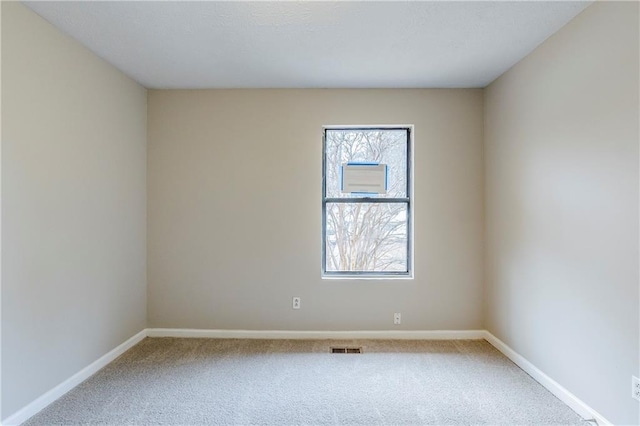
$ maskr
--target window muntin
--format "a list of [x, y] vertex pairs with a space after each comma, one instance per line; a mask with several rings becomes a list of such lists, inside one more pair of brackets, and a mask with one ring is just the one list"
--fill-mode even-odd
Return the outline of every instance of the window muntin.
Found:
[[[322, 264], [323, 276], [411, 276], [411, 181], [410, 177], [411, 133], [408, 127], [387, 128], [381, 127], [364, 128], [325, 128], [323, 142], [323, 237]], [[352, 162], [386, 164], [388, 168], [387, 194], [355, 193], [341, 193], [341, 168], [343, 164]]]

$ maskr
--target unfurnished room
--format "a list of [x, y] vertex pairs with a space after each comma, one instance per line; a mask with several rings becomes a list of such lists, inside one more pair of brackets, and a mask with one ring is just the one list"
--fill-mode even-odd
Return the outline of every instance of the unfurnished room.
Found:
[[13, 1], [1, 1], [0, 300], [0, 425], [640, 425], [640, 3], [631, 1]]

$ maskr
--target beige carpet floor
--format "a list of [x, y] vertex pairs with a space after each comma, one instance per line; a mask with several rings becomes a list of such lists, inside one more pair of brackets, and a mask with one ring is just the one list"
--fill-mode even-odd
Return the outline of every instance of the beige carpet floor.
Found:
[[[366, 340], [340, 341], [318, 340], [260, 340], [147, 338], [112, 363], [25, 423], [29, 426], [50, 425], [317, 425], [588, 425], [579, 416], [484, 340], [446, 341]], [[362, 347], [363, 354], [330, 354], [330, 346]]]

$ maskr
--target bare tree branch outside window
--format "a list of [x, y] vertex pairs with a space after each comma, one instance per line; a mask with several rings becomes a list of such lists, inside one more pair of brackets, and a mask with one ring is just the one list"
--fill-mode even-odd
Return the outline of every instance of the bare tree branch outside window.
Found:
[[[409, 129], [325, 129], [325, 192], [324, 197], [325, 239], [324, 243], [325, 263], [324, 272], [408, 273], [410, 264], [409, 253], [409, 228], [410, 206], [408, 158], [409, 154]], [[357, 194], [341, 192], [341, 165], [350, 162], [364, 162], [386, 164], [388, 168], [388, 185], [386, 194]]]

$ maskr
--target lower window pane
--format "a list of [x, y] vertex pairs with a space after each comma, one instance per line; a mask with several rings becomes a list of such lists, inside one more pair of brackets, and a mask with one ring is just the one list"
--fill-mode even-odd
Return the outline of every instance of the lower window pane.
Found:
[[325, 271], [330, 272], [408, 272], [407, 257], [408, 246], [407, 229], [407, 203], [327, 203], [326, 210], [326, 235], [325, 248], [326, 260]]

